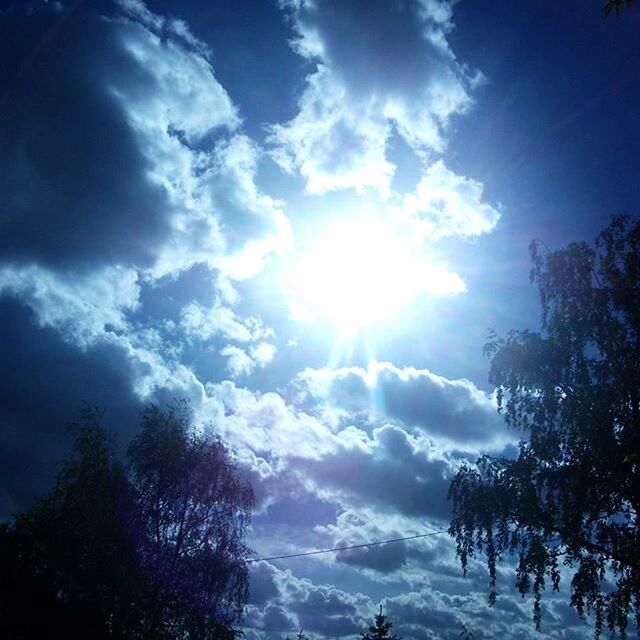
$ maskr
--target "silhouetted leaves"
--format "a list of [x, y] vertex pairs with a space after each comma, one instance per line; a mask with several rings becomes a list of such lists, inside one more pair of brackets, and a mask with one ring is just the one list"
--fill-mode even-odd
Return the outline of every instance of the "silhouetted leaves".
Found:
[[9, 640], [50, 637], [82, 638], [207, 639], [235, 638], [237, 634], [232, 625], [240, 620], [247, 597], [248, 582], [245, 558], [248, 552], [243, 540], [253, 503], [252, 487], [241, 481], [226, 449], [218, 438], [196, 434], [190, 424], [188, 406], [180, 402], [164, 410], [152, 406], [145, 412], [140, 433], [130, 447], [128, 467], [117, 461], [109, 433], [102, 429], [94, 412], [87, 414], [81, 425], [75, 425], [76, 437], [72, 455], [64, 465], [51, 495], [0, 529], [0, 636]]
[[607, 0], [604, 7], [604, 11], [605, 17], [609, 15], [612, 11], [615, 11], [616, 15], [620, 15], [624, 8], [630, 9], [634, 4], [634, 0]]
[[517, 553], [516, 585], [521, 593], [534, 593], [534, 620], [539, 628], [541, 619], [540, 595], [547, 586], [558, 589], [562, 564], [573, 574], [571, 603], [581, 616], [594, 612], [596, 636], [606, 627], [625, 635], [629, 614], [635, 612], [637, 625], [640, 621], [640, 469], [637, 460], [640, 444], [640, 223], [617, 216], [592, 247], [580, 242], [556, 252], [541, 252], [539, 242], [531, 243], [532, 278], [538, 284], [542, 309], [541, 332], [513, 331], [505, 339], [492, 336], [485, 350], [492, 356], [490, 381], [496, 388], [499, 408], [510, 426], [523, 432], [517, 459], [483, 457], [474, 465], [463, 465], [452, 482], [449, 493], [454, 513], [450, 527], [464, 571], [475, 553], [485, 552], [490, 576], [490, 602], [495, 601], [496, 565], [505, 554]]

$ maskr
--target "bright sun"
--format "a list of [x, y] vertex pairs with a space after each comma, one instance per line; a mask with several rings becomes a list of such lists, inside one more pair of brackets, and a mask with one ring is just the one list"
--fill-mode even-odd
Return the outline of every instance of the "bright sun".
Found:
[[355, 218], [337, 224], [317, 237], [301, 258], [291, 275], [292, 293], [291, 307], [293, 317], [310, 319], [320, 317], [327, 318], [342, 334], [352, 334], [365, 327], [389, 321], [393, 316], [420, 292], [441, 295], [463, 291], [464, 283], [458, 275], [432, 263], [430, 256], [422, 254], [407, 235], [403, 235], [390, 224], [385, 224], [377, 219]]

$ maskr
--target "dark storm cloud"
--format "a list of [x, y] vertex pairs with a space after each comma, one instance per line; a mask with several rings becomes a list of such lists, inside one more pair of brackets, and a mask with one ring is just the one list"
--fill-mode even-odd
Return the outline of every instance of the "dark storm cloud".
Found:
[[136, 136], [111, 88], [122, 78], [139, 85], [141, 91], [152, 89], [153, 79], [119, 44], [112, 24], [85, 9], [61, 10], [52, 3], [32, 12], [19, 5], [0, 16], [0, 86], [4, 87], [0, 108], [0, 251], [4, 259], [58, 266], [73, 263], [98, 263], [125, 262], [147, 267], [153, 259], [154, 245], [169, 232], [167, 193], [147, 177], [151, 164], [140, 150]]
[[64, 342], [55, 330], [38, 326], [34, 314], [17, 300], [0, 296], [0, 360], [2, 367], [0, 380], [0, 519], [6, 519], [12, 512], [25, 508], [33, 498], [48, 490], [60, 462], [66, 457], [71, 436], [64, 426], [79, 418], [84, 407], [108, 408], [104, 423], [115, 430], [121, 444], [129, 439], [135, 428], [142, 405], [131, 389], [126, 359], [123, 352], [109, 345], [98, 346], [82, 351]]

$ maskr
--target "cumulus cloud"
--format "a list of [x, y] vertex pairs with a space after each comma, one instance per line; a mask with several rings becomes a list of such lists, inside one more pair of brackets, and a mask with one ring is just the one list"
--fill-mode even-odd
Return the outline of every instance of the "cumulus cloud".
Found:
[[188, 366], [179, 362], [180, 336], [163, 336], [162, 325], [144, 305], [147, 289], [161, 287], [198, 263], [217, 273], [218, 302], [209, 310], [195, 302], [185, 304], [178, 329], [189, 339], [206, 339], [214, 335], [250, 344], [245, 365], [236, 357], [236, 370], [265, 365], [275, 356], [275, 348], [264, 341], [271, 333], [258, 318], [241, 318], [226, 305], [238, 302], [230, 280], [249, 277], [261, 269], [270, 255], [287, 247], [290, 237], [289, 223], [279, 202], [260, 191], [255, 180], [260, 150], [241, 130], [241, 118], [229, 95], [216, 78], [207, 47], [192, 35], [185, 23], [157, 16], [137, 0], [124, 0], [113, 5], [66, 7], [61, 3], [14, 6], [0, 15], [0, 55], [8, 62], [0, 71], [0, 82], [4, 87], [0, 133], [0, 189], [0, 294], [19, 298], [35, 312], [38, 325], [55, 329], [73, 349], [112, 348], [119, 353], [137, 396], [177, 393], [200, 402], [203, 386]]
[[217, 302], [210, 307], [206, 307], [194, 301], [183, 307], [181, 311], [180, 325], [185, 334], [190, 337], [205, 341], [219, 335], [238, 342], [249, 342], [273, 335], [273, 330], [264, 326], [259, 318], [252, 317], [244, 318], [240, 317], [229, 307]]
[[358, 506], [371, 505], [382, 511], [397, 512], [413, 517], [429, 517], [447, 520], [451, 511], [446, 497], [450, 479], [454, 470], [453, 462], [426, 439], [413, 437], [398, 426], [385, 425], [374, 430], [371, 437], [351, 426], [338, 434], [338, 445], [334, 451], [326, 455], [320, 460], [305, 461], [305, 470], [321, 495], [328, 491], [342, 497], [342, 503]]
[[500, 217], [499, 210], [483, 201], [483, 185], [477, 181], [457, 175], [447, 168], [442, 160], [438, 160], [426, 169], [414, 192], [404, 195], [401, 205], [392, 209], [392, 213], [401, 219], [409, 222], [414, 233], [419, 237], [436, 239], [443, 236], [454, 235], [465, 237], [474, 237], [493, 230]]
[[306, 402], [309, 408], [322, 412], [332, 409], [342, 412], [342, 421], [360, 418], [375, 424], [385, 420], [394, 421], [457, 448], [476, 450], [479, 445], [501, 447], [509, 441], [502, 418], [498, 416], [494, 399], [466, 379], [451, 380], [424, 369], [399, 368], [389, 363], [372, 362], [367, 369], [352, 367], [336, 369], [308, 369], [298, 375], [293, 386], [301, 402]]
[[233, 345], [228, 345], [220, 350], [220, 354], [227, 359], [227, 369], [233, 378], [251, 374], [257, 367], [265, 367], [274, 357], [277, 349], [271, 344], [265, 342], [261, 342], [250, 347], [248, 351], [240, 347]]
[[308, 579], [295, 577], [290, 570], [281, 570], [268, 563], [262, 562], [252, 565], [251, 578], [256, 583], [257, 599], [251, 599], [248, 620], [253, 626], [271, 631], [283, 631], [296, 632], [300, 629], [310, 632], [332, 637], [356, 634], [363, 626], [365, 612], [371, 610], [371, 600], [360, 592], [349, 593], [329, 584], [317, 584]]
[[300, 411], [290, 404], [280, 395], [274, 392], [262, 393], [243, 388], [230, 381], [206, 384], [206, 398], [199, 407], [198, 419], [205, 423], [213, 423], [218, 431], [231, 442], [238, 445], [249, 446], [257, 454], [267, 454], [283, 459], [295, 456], [307, 459], [321, 457], [327, 452], [335, 449], [335, 438], [328, 426], [313, 416]]
[[320, 2], [282, 0], [281, 4], [289, 17], [295, 33], [291, 46], [315, 68], [307, 78], [307, 86], [300, 100], [298, 113], [290, 122], [272, 127], [272, 140], [276, 147], [275, 158], [287, 169], [300, 171], [311, 194], [348, 187], [377, 189], [382, 195], [388, 195], [395, 167], [385, 156], [391, 132], [397, 131], [416, 152], [425, 157], [445, 148], [444, 132], [452, 115], [464, 112], [471, 104], [469, 91], [474, 79], [456, 59], [447, 42], [447, 34], [452, 28], [450, 4], [445, 2], [352, 2], [347, 5], [336, 0], [324, 0]]
[[108, 266], [81, 274], [55, 273], [33, 264], [19, 267], [0, 267], [0, 294], [10, 295], [20, 298], [35, 311], [41, 325], [56, 328], [68, 340], [82, 346], [88, 345], [99, 335], [107, 331], [122, 330], [127, 326], [127, 312], [139, 307], [139, 290], [138, 275], [134, 270]]
[[229, 382], [206, 386], [207, 397], [201, 408], [201, 418], [215, 424], [218, 431], [232, 442], [251, 449], [270, 463], [273, 468], [295, 474], [305, 486], [323, 500], [340, 503], [343, 507], [372, 505], [380, 511], [401, 513], [411, 517], [445, 519], [450, 514], [446, 496], [449, 481], [455, 466], [455, 458], [439, 448], [426, 436], [409, 434], [402, 426], [387, 424], [368, 431], [351, 425], [335, 430], [331, 424], [318, 417], [306, 413], [287, 403], [280, 395], [274, 393], [258, 394], [239, 388]]
[[[399, 538], [409, 535], [407, 528], [401, 531], [386, 519], [377, 518], [375, 512], [347, 510], [339, 514], [334, 524], [316, 527], [316, 531], [325, 533], [331, 537], [333, 541], [332, 546], [339, 548], [366, 544], [370, 542]], [[400, 542], [373, 546], [365, 546], [358, 548], [346, 549], [336, 553], [336, 561], [350, 565], [370, 569], [382, 573], [392, 573], [405, 566], [407, 559], [407, 542]]]

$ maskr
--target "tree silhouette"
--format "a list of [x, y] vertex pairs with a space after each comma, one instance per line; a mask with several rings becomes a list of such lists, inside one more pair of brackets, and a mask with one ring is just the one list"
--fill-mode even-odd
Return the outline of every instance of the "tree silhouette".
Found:
[[640, 626], [640, 399], [640, 223], [616, 216], [592, 246], [577, 242], [562, 250], [544, 253], [539, 242], [531, 243], [532, 278], [538, 285], [542, 307], [541, 332], [513, 331], [503, 340], [493, 336], [485, 348], [491, 358], [490, 381], [496, 388], [499, 411], [503, 412], [508, 425], [524, 434], [516, 459], [480, 457], [476, 465], [462, 465], [448, 491], [454, 505], [450, 533], [456, 540], [458, 556], [466, 573], [469, 558], [484, 551], [490, 575], [490, 602], [495, 601], [496, 563], [507, 553], [517, 553], [516, 585], [521, 593], [534, 592], [534, 621], [539, 628], [541, 619], [541, 594], [548, 583], [556, 590], [561, 580], [560, 562], [571, 572], [571, 604], [582, 617], [593, 612], [597, 637], [605, 627], [625, 635], [629, 614], [635, 613], [635, 625]]
[[70, 458], [63, 466], [51, 495], [33, 506], [28, 512], [19, 515], [12, 526], [6, 525], [0, 536], [1, 571], [0, 576], [0, 636], [4, 638], [39, 638], [55, 635], [72, 638], [85, 637], [104, 638], [125, 636], [127, 630], [137, 627], [140, 586], [143, 579], [133, 543], [119, 516], [125, 510], [130, 496], [124, 468], [114, 460], [112, 439], [97, 423], [95, 414], [87, 414], [83, 423], [76, 426], [76, 438]]
[[224, 445], [219, 439], [195, 434], [190, 427], [189, 409], [186, 403], [178, 403], [164, 410], [151, 406], [144, 414], [140, 432], [129, 448], [130, 474], [135, 491], [138, 514], [141, 558], [144, 566], [155, 578], [149, 624], [151, 633], [178, 625], [188, 630], [196, 638], [208, 637], [205, 631], [218, 625], [228, 626], [239, 619], [248, 596], [248, 578], [245, 560], [250, 551], [243, 542], [244, 530], [249, 523], [253, 500], [252, 488], [240, 479]]
[[401, 640], [401, 638], [396, 635], [388, 635], [392, 626], [392, 623], [387, 621], [386, 617], [382, 612], [382, 606], [381, 604], [379, 612], [375, 617], [375, 624], [369, 627], [369, 632], [365, 634], [362, 634], [362, 640]]
[[3, 569], [0, 579], [0, 636], [9, 640], [57, 636], [70, 638], [215, 639], [236, 638], [233, 624], [240, 620], [248, 589], [244, 535], [253, 503], [252, 487], [240, 480], [228, 452], [219, 439], [197, 434], [191, 428], [187, 404], [177, 403], [164, 410], [152, 406], [145, 411], [140, 432], [129, 449], [127, 467], [117, 461], [110, 435], [100, 426], [95, 414], [88, 415], [76, 428], [76, 438], [71, 457], [62, 468], [52, 494], [0, 530], [0, 559]]
[[615, 11], [616, 15], [620, 15], [625, 7], [629, 10], [634, 4], [634, 0], [607, 0], [604, 6], [605, 17], [609, 15], [613, 11]]

